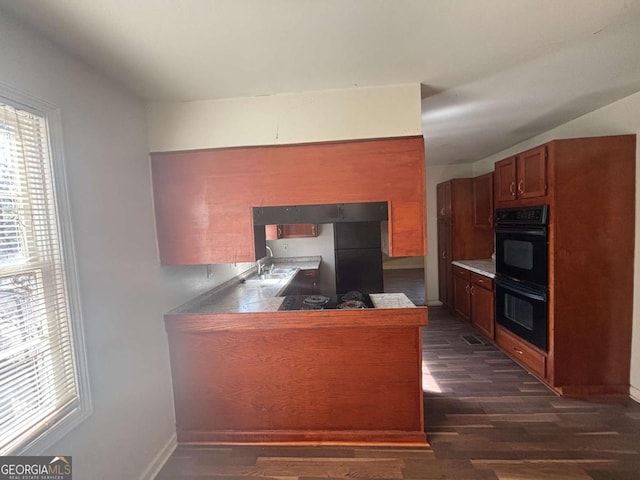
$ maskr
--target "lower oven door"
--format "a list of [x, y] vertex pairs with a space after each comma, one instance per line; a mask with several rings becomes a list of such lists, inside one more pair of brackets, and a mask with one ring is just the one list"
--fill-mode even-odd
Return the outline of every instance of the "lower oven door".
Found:
[[547, 291], [540, 287], [522, 284], [497, 275], [495, 279], [495, 302], [496, 322], [516, 335], [535, 346], [545, 351], [548, 349], [548, 324]]

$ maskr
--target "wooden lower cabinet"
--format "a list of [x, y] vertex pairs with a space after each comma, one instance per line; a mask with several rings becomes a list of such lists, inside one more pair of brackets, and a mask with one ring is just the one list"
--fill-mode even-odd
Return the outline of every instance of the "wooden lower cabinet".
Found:
[[319, 269], [309, 269], [305, 270], [300, 270], [287, 288], [283, 293], [283, 295], [313, 295], [319, 293], [320, 287], [320, 273]]
[[454, 264], [453, 267], [454, 311], [463, 319], [471, 322], [473, 326], [489, 339], [494, 340], [494, 303], [493, 280], [489, 277], [472, 272], [467, 269]]
[[547, 361], [546, 354], [499, 326], [496, 326], [495, 339], [498, 346], [504, 350], [507, 354], [533, 373], [542, 379], [546, 379], [546, 365]]
[[454, 310], [460, 317], [469, 322], [471, 315], [471, 298], [469, 276], [469, 270], [453, 265], [453, 282], [454, 304]]
[[306, 295], [311, 295], [319, 293], [320, 287], [320, 273], [319, 269], [313, 269], [311, 270], [302, 270], [298, 273], [296, 278], [300, 278], [301, 288], [301, 294]]
[[248, 313], [244, 314], [180, 315], [164, 316], [169, 343], [178, 442], [214, 443], [285, 443], [382, 444], [426, 446], [421, 378], [421, 327], [427, 324], [426, 307], [400, 309], [328, 310]]
[[471, 296], [471, 322], [483, 335], [491, 339], [494, 339], [494, 300], [493, 279], [470, 271]]

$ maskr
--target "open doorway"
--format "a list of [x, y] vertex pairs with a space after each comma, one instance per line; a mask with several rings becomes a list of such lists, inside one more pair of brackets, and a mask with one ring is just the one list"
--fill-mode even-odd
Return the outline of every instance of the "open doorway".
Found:
[[383, 254], [383, 269], [384, 293], [404, 293], [415, 305], [425, 305], [425, 300], [424, 257], [420, 256], [412, 257], [389, 257]]

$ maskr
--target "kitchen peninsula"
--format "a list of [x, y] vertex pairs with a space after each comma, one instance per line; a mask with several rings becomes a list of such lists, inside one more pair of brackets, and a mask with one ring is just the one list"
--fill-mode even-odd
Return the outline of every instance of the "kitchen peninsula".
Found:
[[275, 274], [259, 276], [254, 269], [164, 315], [171, 355], [178, 441], [182, 443], [246, 443], [426, 445], [421, 378], [421, 327], [427, 324], [426, 307], [416, 307], [402, 294], [371, 294], [375, 308], [356, 309], [279, 310], [284, 299], [282, 295], [300, 267], [279, 265]]

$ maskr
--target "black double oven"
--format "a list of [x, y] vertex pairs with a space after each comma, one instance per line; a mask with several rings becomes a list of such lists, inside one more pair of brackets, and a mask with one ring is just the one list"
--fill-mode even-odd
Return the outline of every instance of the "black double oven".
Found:
[[548, 225], [549, 209], [548, 205], [496, 209], [495, 215], [496, 235], [496, 257], [495, 304], [496, 322], [519, 337], [545, 351], [548, 351]]

